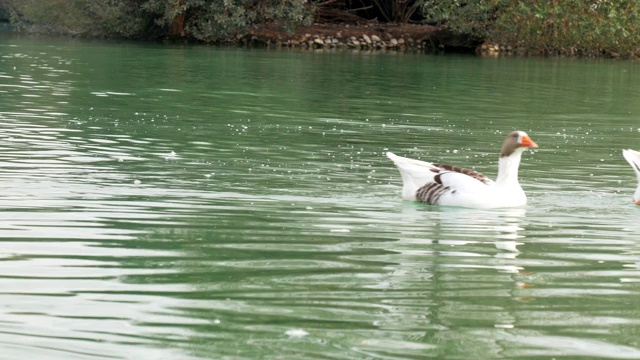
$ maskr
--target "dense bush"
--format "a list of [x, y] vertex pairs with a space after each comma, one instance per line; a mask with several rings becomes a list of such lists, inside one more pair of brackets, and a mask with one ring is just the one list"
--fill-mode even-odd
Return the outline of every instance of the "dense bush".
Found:
[[421, 10], [430, 21], [446, 26], [452, 30], [471, 35], [477, 35], [493, 43], [545, 54], [561, 54], [591, 56], [607, 54], [636, 56], [640, 54], [640, 2], [635, 0], [485, 0], [470, 1], [449, 0], [427, 0]]
[[[631, 54], [640, 50], [640, 2], [636, 1], [612, 0], [596, 0], [592, 1], [564, 0], [552, 6], [542, 6], [538, 2], [531, 1], [525, 6], [516, 6], [513, 2], [503, 11], [498, 19], [492, 36], [494, 40], [521, 46], [544, 53], [560, 53], [590, 55], [598, 55], [604, 53], [614, 53]], [[523, 25], [515, 25], [514, 14]]]
[[34, 30], [39, 32], [58, 33], [77, 35], [135, 37], [145, 32], [150, 21], [148, 17], [140, 8], [142, 1], [130, 0], [0, 0], [0, 5], [11, 14], [12, 23], [21, 30]]
[[0, 6], [11, 13], [14, 24], [22, 29], [45, 32], [75, 34], [95, 36], [125, 37], [176, 36], [213, 42], [229, 40], [255, 27], [268, 25], [272, 25], [291, 30], [297, 25], [311, 23], [311, 6], [306, 0], [0, 0]]
[[425, 0], [422, 5], [422, 12], [428, 22], [446, 26], [452, 30], [461, 33], [482, 37], [490, 35], [490, 29], [494, 23], [495, 19], [495, 15], [499, 10], [501, 4], [505, 2], [501, 0], [483, 0], [469, 1], [447, 0]]
[[304, 0], [231, 0], [223, 1], [201, 0], [147, 0], [143, 6], [146, 11], [156, 15], [156, 24], [166, 29], [170, 29], [169, 33], [176, 35], [186, 35], [202, 41], [214, 42], [228, 40], [257, 26], [264, 26], [270, 24], [274, 24], [286, 30], [293, 30], [296, 25], [311, 23], [310, 5]]

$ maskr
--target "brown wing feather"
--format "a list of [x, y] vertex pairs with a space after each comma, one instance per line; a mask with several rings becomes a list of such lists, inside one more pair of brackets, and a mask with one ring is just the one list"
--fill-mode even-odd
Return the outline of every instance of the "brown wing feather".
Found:
[[493, 181], [483, 174], [479, 172], [472, 170], [452, 165], [442, 164], [438, 164], [434, 163], [433, 165], [443, 170], [461, 173], [480, 181], [485, 184], [490, 185]]
[[438, 201], [443, 194], [449, 190], [449, 187], [445, 186], [438, 182], [430, 182], [417, 190], [416, 194], [416, 198], [418, 201], [432, 205], [436, 205]]

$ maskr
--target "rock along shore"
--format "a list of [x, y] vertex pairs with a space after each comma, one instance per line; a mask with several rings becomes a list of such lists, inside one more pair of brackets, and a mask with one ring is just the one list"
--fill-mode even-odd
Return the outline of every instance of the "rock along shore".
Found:
[[315, 24], [314, 26], [298, 28], [294, 33], [289, 33], [272, 29], [260, 29], [237, 38], [238, 42], [244, 45], [264, 45], [268, 46], [310, 49], [397, 50], [420, 50], [437, 49], [443, 45], [439, 43], [438, 31], [436, 27], [425, 25], [414, 25], [404, 24], [382, 25], [378, 24], [358, 26], [353, 25], [325, 24]]

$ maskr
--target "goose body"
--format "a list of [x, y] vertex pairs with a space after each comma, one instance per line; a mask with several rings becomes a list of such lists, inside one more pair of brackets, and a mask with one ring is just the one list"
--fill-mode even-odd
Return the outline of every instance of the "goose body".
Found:
[[402, 198], [409, 201], [418, 201], [434, 205], [453, 206], [486, 209], [491, 208], [518, 207], [526, 205], [527, 199], [525, 194], [518, 181], [518, 172], [521, 156], [525, 149], [538, 146], [524, 131], [514, 131], [508, 135], [504, 142], [500, 153], [498, 174], [495, 181], [476, 171], [450, 165], [427, 162], [398, 156], [390, 152], [385, 155], [392, 160], [399, 169], [403, 183]]
[[634, 150], [628, 149], [623, 151], [623, 155], [624, 157], [632, 167], [634, 169], [638, 182], [636, 190], [633, 197], [633, 202], [640, 206], [640, 152]]

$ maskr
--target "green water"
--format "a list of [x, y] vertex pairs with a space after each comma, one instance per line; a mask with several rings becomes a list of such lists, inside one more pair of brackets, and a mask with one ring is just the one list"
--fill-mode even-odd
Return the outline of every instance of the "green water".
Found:
[[[640, 149], [640, 63], [603, 60], [492, 58], [414, 54], [319, 53], [105, 42], [11, 36], [0, 38], [0, 359], [384, 359], [640, 358], [640, 209], [631, 202], [637, 179], [621, 155], [622, 148]], [[478, 210], [432, 207], [400, 200], [401, 178], [383, 152], [470, 167], [495, 177], [498, 150], [505, 134], [514, 129], [526, 130], [541, 148], [524, 154], [519, 179], [530, 200], [527, 209]]]

